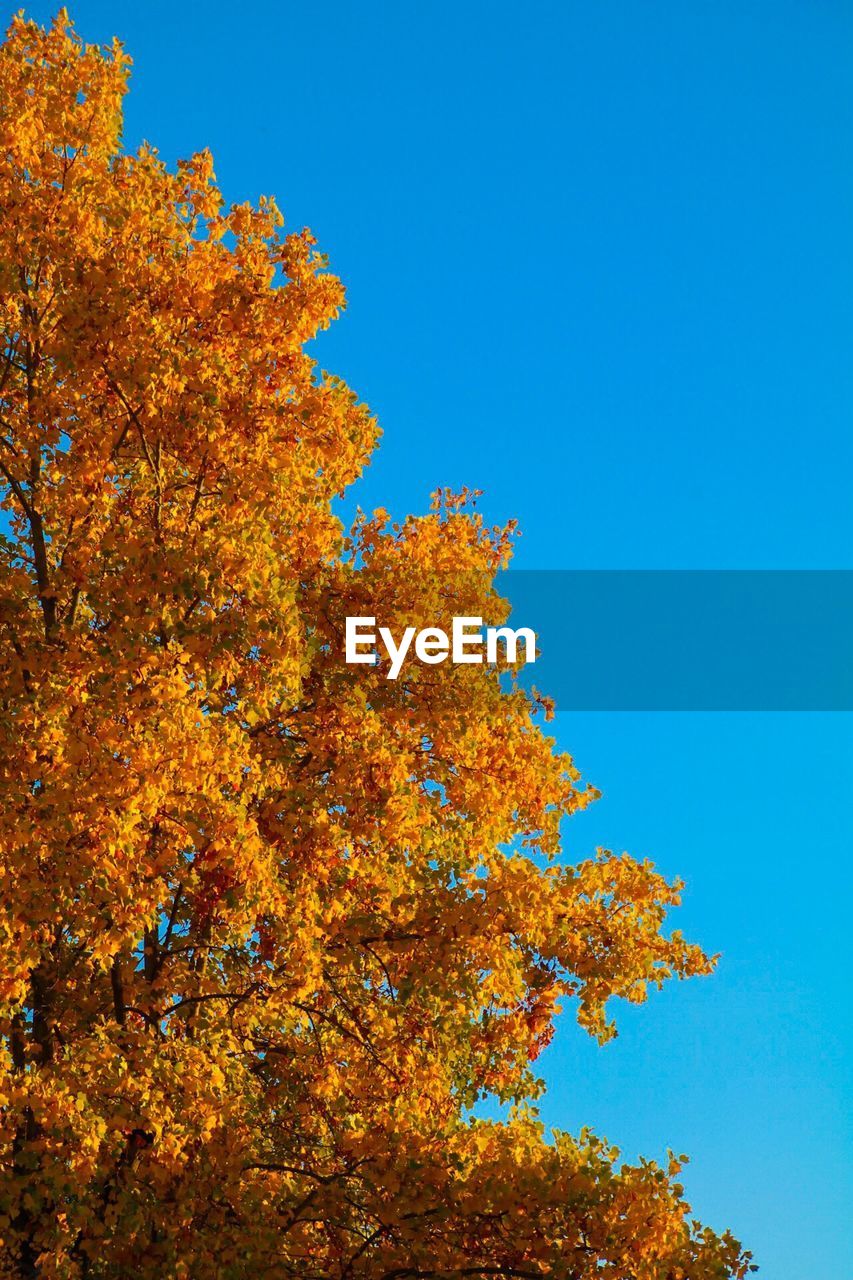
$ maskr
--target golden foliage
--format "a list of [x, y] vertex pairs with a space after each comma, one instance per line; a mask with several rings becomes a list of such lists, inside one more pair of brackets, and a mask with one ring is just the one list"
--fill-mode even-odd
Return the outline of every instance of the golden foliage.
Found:
[[[331, 503], [362, 471], [378, 438], [374, 419], [339, 380], [318, 372], [304, 345], [339, 313], [344, 295], [307, 232], [285, 235], [273, 200], [225, 209], [206, 152], [169, 170], [149, 146], [125, 155], [119, 144], [128, 61], [121, 49], [83, 46], [63, 13], [48, 31], [17, 17], [0, 52], [0, 315], [0, 473], [7, 531], [0, 545], [0, 1027], [3, 1037], [0, 1101], [0, 1275], [119, 1278], [500, 1276], [696, 1280], [744, 1275], [746, 1260], [735, 1241], [691, 1226], [673, 1165], [628, 1167], [591, 1135], [545, 1139], [530, 1103], [539, 1088], [531, 1069], [563, 1000], [576, 1000], [581, 1024], [605, 1040], [610, 996], [642, 1001], [648, 985], [710, 969], [701, 950], [661, 931], [679, 892], [648, 865], [603, 853], [573, 868], [557, 862], [560, 822], [595, 796], [540, 729], [540, 704], [487, 667], [414, 668], [399, 682], [341, 664], [343, 619], [372, 605], [394, 627], [456, 613], [504, 616], [492, 580], [509, 555], [513, 531], [487, 528], [467, 495], [438, 494], [432, 512], [394, 527], [381, 512], [344, 534]], [[489, 1093], [513, 1106], [504, 1124], [471, 1119], [470, 1107]]]

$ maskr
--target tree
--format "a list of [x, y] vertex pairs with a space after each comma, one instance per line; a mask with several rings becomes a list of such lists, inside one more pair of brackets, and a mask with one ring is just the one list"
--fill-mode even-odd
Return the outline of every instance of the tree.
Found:
[[[514, 530], [488, 528], [468, 495], [437, 494], [431, 513], [395, 525], [380, 511], [345, 535], [331, 502], [364, 468], [379, 433], [368, 411], [339, 380], [318, 372], [304, 345], [340, 311], [344, 294], [306, 231], [285, 235], [273, 200], [224, 209], [207, 152], [169, 169], [149, 146], [126, 155], [119, 139], [128, 61], [120, 47], [85, 47], [63, 12], [48, 31], [17, 16], [0, 51], [0, 307], [0, 471], [5, 522], [0, 589], [0, 1078], [2, 1276], [368, 1279], [481, 1276], [693, 1280], [743, 1276], [748, 1262], [736, 1241], [691, 1225], [677, 1178], [682, 1158], [630, 1167], [593, 1135], [544, 1137], [533, 1106], [539, 1087], [532, 1068], [563, 999], [601, 1041], [613, 1033], [604, 1008], [612, 995], [643, 1001], [647, 985], [712, 969], [703, 951], [662, 928], [679, 891], [648, 864], [603, 852], [575, 867], [558, 861], [560, 822], [595, 796], [541, 728], [549, 707], [488, 666], [411, 666], [398, 681], [341, 662], [345, 616], [372, 611], [394, 626], [458, 614], [505, 617], [493, 580], [509, 555]], [[510, 1105], [504, 1123], [472, 1118], [486, 1094]]]

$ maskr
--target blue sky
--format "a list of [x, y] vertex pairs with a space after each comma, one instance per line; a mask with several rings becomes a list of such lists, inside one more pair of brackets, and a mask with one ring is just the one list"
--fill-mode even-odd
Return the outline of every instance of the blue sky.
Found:
[[[229, 200], [275, 194], [291, 227], [311, 226], [349, 288], [349, 313], [317, 346], [323, 364], [344, 376], [378, 412], [386, 436], [357, 498], [399, 512], [422, 509], [436, 484], [479, 486], [489, 517], [521, 519], [518, 565], [529, 568], [853, 568], [853, 360], [853, 8], [840, 0], [672, 0], [551, 4], [274, 3], [121, 5], [78, 0], [71, 12], [87, 40], [121, 35], [136, 63], [125, 131], [129, 145], [147, 136], [169, 161], [208, 145]], [[597, 1050], [565, 1018], [543, 1068], [551, 1086], [544, 1118], [573, 1130], [588, 1122], [632, 1154], [691, 1153], [685, 1184], [697, 1214], [716, 1227], [731, 1226], [753, 1250], [767, 1280], [836, 1280], [851, 1254], [849, 1099], [849, 926], [853, 725], [847, 714], [610, 714], [560, 715], [556, 732], [605, 797], [567, 831], [567, 851], [574, 859], [600, 843], [648, 857], [689, 882], [679, 925], [724, 957], [714, 979], [676, 986], [623, 1016], [620, 1040]], [[46, 20], [53, 6], [33, 4], [27, 12]]]

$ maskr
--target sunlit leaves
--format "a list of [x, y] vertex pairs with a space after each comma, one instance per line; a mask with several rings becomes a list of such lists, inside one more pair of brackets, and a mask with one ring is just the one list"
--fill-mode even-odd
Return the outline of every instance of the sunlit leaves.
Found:
[[[492, 1275], [625, 1280], [720, 1280], [746, 1267], [737, 1243], [690, 1225], [673, 1164], [629, 1167], [593, 1136], [545, 1138], [529, 1104], [541, 1087], [533, 1072], [562, 1007], [602, 1041], [611, 1035], [612, 997], [638, 1001], [667, 978], [708, 972], [711, 961], [664, 926], [679, 891], [647, 864], [601, 852], [571, 868], [560, 860], [561, 824], [597, 796], [541, 729], [550, 707], [489, 667], [413, 667], [398, 681], [341, 662], [345, 616], [379, 612], [388, 626], [429, 625], [455, 614], [505, 620], [494, 576], [509, 561], [515, 529], [488, 527], [472, 493], [437, 493], [430, 513], [394, 524], [384, 511], [360, 517], [345, 535], [331, 503], [363, 470], [378, 437], [376, 422], [342, 382], [318, 371], [304, 346], [340, 312], [344, 293], [306, 231], [286, 235], [273, 200], [226, 208], [207, 152], [169, 169], [149, 146], [126, 155], [119, 136], [128, 61], [121, 50], [84, 47], [63, 14], [48, 32], [17, 17], [0, 52], [0, 498], [9, 528], [0, 545], [0, 1145], [0, 1275], [197, 1280]], [[469, 1110], [488, 1093], [515, 1107], [505, 1124], [471, 1121]]]

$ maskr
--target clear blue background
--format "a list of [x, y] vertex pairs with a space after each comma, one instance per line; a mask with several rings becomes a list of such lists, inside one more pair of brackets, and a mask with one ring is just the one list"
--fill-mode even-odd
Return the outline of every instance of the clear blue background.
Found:
[[[520, 517], [524, 533], [517, 564], [529, 568], [853, 568], [853, 360], [853, 7], [845, 0], [630, 0], [574, 0], [561, 4], [453, 3], [100, 3], [78, 0], [72, 13], [89, 41], [120, 34], [137, 64], [127, 110], [127, 143], [148, 137], [168, 160], [209, 145], [228, 199], [276, 194], [291, 227], [311, 226], [349, 287], [350, 311], [317, 348], [324, 364], [345, 376], [378, 411], [386, 439], [358, 495], [362, 505], [421, 510], [436, 484], [481, 486], [490, 518]], [[678, 924], [723, 956], [716, 978], [677, 986], [621, 1017], [621, 1039], [600, 1051], [565, 1018], [542, 1066], [551, 1086], [544, 1117], [572, 1130], [588, 1122], [633, 1154], [692, 1153], [686, 1184], [696, 1212], [715, 1227], [731, 1226], [753, 1250], [767, 1280], [839, 1280], [851, 1260], [849, 1088], [849, 929], [853, 731], [849, 715], [583, 715], [560, 717], [557, 734], [605, 797], [567, 832], [572, 858], [601, 843], [651, 857], [690, 886]], [[46, 20], [52, 6], [37, 3], [28, 12]]]

